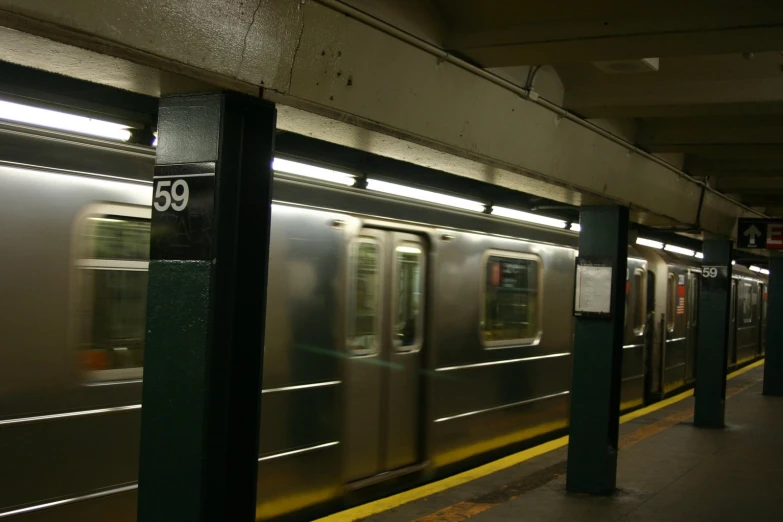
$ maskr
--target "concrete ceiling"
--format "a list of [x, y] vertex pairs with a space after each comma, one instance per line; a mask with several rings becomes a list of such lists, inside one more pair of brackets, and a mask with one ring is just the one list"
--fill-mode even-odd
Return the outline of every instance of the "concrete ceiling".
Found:
[[[640, 148], [673, 160], [689, 174], [707, 181], [711, 186], [769, 214], [783, 215], [783, 10], [783, 2], [755, 1], [743, 2], [666, 0], [649, 3], [600, 0], [589, 2], [558, 0], [534, 4], [512, 0], [433, 0], [442, 21], [441, 44], [451, 52], [495, 72], [534, 65], [552, 65], [562, 83], [563, 92], [554, 94], [565, 108], [588, 119], [612, 122], [612, 126], [625, 129], [621, 137], [635, 142]], [[659, 68], [618, 73], [596, 65], [601, 62], [620, 69], [634, 68], [646, 57], [659, 57]], [[537, 85], [543, 97], [548, 94]]]
[[[193, 89], [192, 81], [264, 96], [281, 106], [279, 123], [284, 129], [571, 204], [597, 199], [630, 205], [638, 222], [651, 226], [702, 229], [718, 235], [731, 235], [737, 217], [755, 215], [755, 211], [713, 192], [715, 188], [773, 215], [783, 215], [783, 129], [777, 119], [783, 117], [783, 2], [746, 2], [662, 0], [645, 6], [641, 2], [556, 0], [538, 4], [513, 0], [207, 0], [184, 2], [180, 0], [104, 0], [99, 11], [91, 0], [0, 0], [0, 60], [153, 95]], [[628, 73], [646, 57], [661, 59], [656, 71]], [[709, 183], [710, 187], [683, 175], [680, 169]]]

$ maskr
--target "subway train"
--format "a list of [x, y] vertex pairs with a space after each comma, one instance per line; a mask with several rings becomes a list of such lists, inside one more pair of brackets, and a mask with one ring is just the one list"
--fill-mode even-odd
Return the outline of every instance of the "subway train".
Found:
[[[370, 491], [378, 494], [470, 465], [567, 429], [568, 418], [577, 233], [278, 172], [274, 182], [267, 317], [262, 397], [257, 519], [304, 516], [313, 508], [341, 503]], [[0, 296], [3, 312], [0, 316], [0, 519], [16, 521], [135, 521], [143, 365], [153, 150], [4, 123], [0, 127]], [[697, 298], [701, 274], [700, 260], [633, 244], [629, 249], [622, 374], [622, 410], [633, 408], [682, 388], [694, 380], [698, 330]], [[762, 356], [766, 309], [765, 278], [738, 265], [734, 274], [730, 366]]]

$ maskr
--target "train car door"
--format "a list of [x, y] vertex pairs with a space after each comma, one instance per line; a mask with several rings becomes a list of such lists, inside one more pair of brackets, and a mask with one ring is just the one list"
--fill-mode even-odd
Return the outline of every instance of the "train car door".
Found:
[[662, 360], [662, 392], [665, 393], [685, 383], [689, 352], [688, 331], [689, 327], [688, 322], [687, 289], [688, 271], [680, 267], [670, 265], [667, 280], [667, 290], [666, 319]]
[[693, 272], [687, 272], [688, 291], [686, 315], [687, 316], [686, 323], [687, 350], [685, 364], [685, 381], [687, 382], [695, 378], [695, 374], [698, 342], [698, 312], [700, 281], [700, 276]]
[[758, 354], [761, 355], [765, 354], [766, 350], [767, 315], [767, 285], [761, 284], [759, 289], [759, 293], [761, 301], [761, 323], [759, 345], [759, 349]]
[[424, 343], [424, 313], [427, 249], [423, 239], [413, 234], [375, 229], [364, 229], [356, 240], [350, 245], [347, 325], [345, 441], [345, 477], [347, 482], [354, 482], [415, 465], [420, 461], [420, 380], [422, 361], [421, 349]]
[[736, 343], [737, 321], [737, 280], [732, 278], [731, 287], [729, 328], [727, 366], [733, 366], [736, 362]]

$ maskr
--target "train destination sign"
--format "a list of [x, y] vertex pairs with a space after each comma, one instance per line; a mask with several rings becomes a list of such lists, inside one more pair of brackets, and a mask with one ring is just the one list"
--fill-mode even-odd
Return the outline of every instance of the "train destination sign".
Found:
[[741, 248], [774, 249], [783, 249], [783, 220], [761, 219], [745, 219], [739, 218], [738, 223], [737, 246]]

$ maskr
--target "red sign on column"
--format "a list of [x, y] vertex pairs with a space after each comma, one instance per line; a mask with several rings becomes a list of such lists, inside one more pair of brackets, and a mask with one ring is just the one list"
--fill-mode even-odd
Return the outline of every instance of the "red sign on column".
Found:
[[766, 248], [771, 249], [776, 249], [783, 248], [783, 224], [779, 223], [771, 223], [767, 225], [767, 229]]

